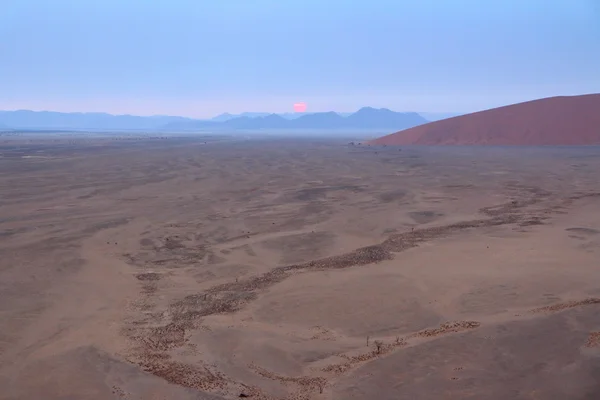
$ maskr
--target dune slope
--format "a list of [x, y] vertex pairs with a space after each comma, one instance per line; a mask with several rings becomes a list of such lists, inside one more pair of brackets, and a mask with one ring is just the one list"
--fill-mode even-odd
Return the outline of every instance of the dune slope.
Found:
[[600, 94], [590, 94], [588, 95], [547, 98], [496, 108], [434, 122], [398, 132], [373, 140], [370, 144], [389, 145], [591, 145], [600, 144]]

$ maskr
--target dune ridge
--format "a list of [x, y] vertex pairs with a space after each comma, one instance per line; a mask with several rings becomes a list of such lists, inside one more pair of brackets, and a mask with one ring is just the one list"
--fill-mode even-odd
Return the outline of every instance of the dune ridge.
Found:
[[528, 146], [551, 145], [600, 145], [600, 94], [588, 94], [577, 96], [564, 96], [545, 98], [477, 112], [430, 123], [401, 131], [373, 140], [370, 144], [383, 145], [524, 145]]

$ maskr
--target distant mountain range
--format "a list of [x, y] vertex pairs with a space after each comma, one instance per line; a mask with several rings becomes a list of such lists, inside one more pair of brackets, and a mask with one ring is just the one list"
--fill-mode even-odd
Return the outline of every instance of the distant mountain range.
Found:
[[335, 112], [326, 112], [302, 114], [293, 118], [289, 116], [274, 114], [262, 115], [258, 113], [252, 113], [231, 118], [230, 114], [220, 115], [209, 121], [175, 121], [167, 124], [164, 129], [181, 130], [203, 130], [207, 129], [240, 130], [285, 129], [328, 130], [357, 129], [361, 130], [374, 129], [381, 129], [398, 130], [416, 126], [428, 122], [427, 120], [417, 113], [411, 112], [395, 112], [385, 108], [379, 109], [364, 107], [354, 113], [341, 115]]
[[151, 116], [113, 115], [105, 113], [63, 113], [59, 112], [22, 110], [14, 111], [0, 111], [0, 126], [4, 129], [59, 129], [80, 130], [84, 129], [103, 130], [207, 130], [268, 130], [272, 129], [336, 130], [350, 129], [361, 130], [400, 130], [427, 123], [427, 119], [415, 112], [395, 112], [385, 108], [379, 109], [364, 107], [354, 113], [335, 113], [337, 112], [271, 114], [265, 113], [222, 114], [210, 120], [203, 120], [174, 116]]
[[[220, 122], [224, 122], [233, 119], [243, 117], [256, 118], [261, 117], [265, 117], [273, 114], [274, 113], [262, 112], [245, 112], [240, 114], [236, 114], [224, 113], [212, 118], [211, 121]], [[296, 119], [305, 115], [312, 114], [315, 113], [280, 113], [278, 114], [274, 114], [289, 120]], [[353, 113], [342, 113], [338, 112], [339, 115], [346, 117]]]
[[4, 126], [16, 129], [96, 129], [100, 130], [129, 129], [159, 129], [169, 123], [175, 122], [192, 121], [192, 119], [174, 116], [151, 116], [113, 115], [105, 113], [68, 113], [44, 111], [18, 110], [16, 111], [0, 111], [0, 126]]

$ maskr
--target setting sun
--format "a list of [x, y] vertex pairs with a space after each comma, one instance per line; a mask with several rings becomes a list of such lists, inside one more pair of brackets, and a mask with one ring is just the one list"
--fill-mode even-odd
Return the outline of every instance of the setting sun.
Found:
[[301, 113], [305, 112], [307, 108], [306, 103], [302, 102], [298, 103], [295, 103], [293, 106], [295, 112], [297, 112]]

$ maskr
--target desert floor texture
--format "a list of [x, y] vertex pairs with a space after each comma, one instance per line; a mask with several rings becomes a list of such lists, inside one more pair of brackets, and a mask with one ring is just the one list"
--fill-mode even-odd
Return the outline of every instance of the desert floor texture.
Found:
[[599, 399], [600, 389], [600, 147], [528, 148], [464, 147], [382, 147], [350, 145], [344, 140], [289, 139], [249, 140], [230, 138], [83, 138], [58, 136], [45, 138], [9, 137], [0, 141], [0, 398], [9, 399], [270, 399]]

